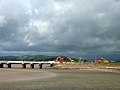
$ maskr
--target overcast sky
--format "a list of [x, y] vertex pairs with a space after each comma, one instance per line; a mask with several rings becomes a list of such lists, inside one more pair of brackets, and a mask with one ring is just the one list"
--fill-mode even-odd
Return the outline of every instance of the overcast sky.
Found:
[[120, 53], [120, 0], [0, 0], [0, 54], [3, 55], [27, 54], [32, 54], [61, 55], [76, 55], [92, 53], [106, 53], [104, 54], [113, 53]]

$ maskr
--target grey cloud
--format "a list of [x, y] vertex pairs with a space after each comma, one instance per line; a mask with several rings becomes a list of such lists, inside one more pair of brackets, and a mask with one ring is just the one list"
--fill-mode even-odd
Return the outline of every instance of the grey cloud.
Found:
[[115, 52], [120, 53], [120, 47], [119, 49], [120, 41], [120, 24], [119, 26], [120, 20], [120, 15], [119, 10], [120, 4], [119, 0], [108, 0], [110, 1], [102, 0], [89, 0], [91, 1], [85, 0], [50, 0], [52, 1], [46, 0], [47, 1], [39, 0], [28, 0], [24, 1], [24, 0], [19, 1], [15, 0], [1, 0], [0, 3], [0, 14], [1, 18], [3, 17], [5, 18], [0, 21], [0, 48], [1, 52], [16, 51], [23, 52], [40, 52], [38, 53], [46, 52], [51, 53], [52, 51], [54, 55], [57, 51], [60, 54], [65, 54], [65, 53], [69, 54], [84, 53], [117, 53]]

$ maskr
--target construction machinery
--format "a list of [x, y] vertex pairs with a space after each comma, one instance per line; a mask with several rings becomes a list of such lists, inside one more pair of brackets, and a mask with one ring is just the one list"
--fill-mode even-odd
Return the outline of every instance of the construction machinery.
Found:
[[72, 58], [68, 57], [67, 58], [71, 61], [69, 62], [74, 62], [74, 60]]
[[101, 56], [100, 57], [103, 61], [101, 62], [105, 63], [109, 63], [109, 60], [106, 59]]
[[109, 60], [104, 58], [101, 56], [100, 55], [101, 60], [95, 60], [95, 63], [105, 63], [105, 64], [109, 63]]
[[102, 61], [100, 60], [95, 60], [95, 63], [102, 63]]
[[58, 56], [57, 59], [56, 57], [54, 61], [57, 62], [63, 63], [64, 62], [74, 62], [74, 60], [73, 59], [69, 57], [63, 58], [62, 56]]
[[62, 65], [64, 59], [62, 59], [64, 58], [60, 56], [54, 59], [56, 60], [53, 61], [57, 62], [59, 61]]

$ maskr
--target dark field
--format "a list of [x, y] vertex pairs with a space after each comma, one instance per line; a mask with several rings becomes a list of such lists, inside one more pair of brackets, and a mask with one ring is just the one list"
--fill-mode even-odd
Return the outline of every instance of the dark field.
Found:
[[[91, 71], [87, 70], [62, 70], [44, 69], [41, 70], [39, 69], [30, 70], [29, 68], [29, 71], [35, 73], [35, 72], [39, 73], [41, 72], [45, 72], [45, 74], [43, 74], [43, 76], [49, 74], [49, 77], [44, 78], [43, 79], [41, 74], [39, 78], [37, 73], [37, 75], [35, 79], [27, 80], [26, 79], [21, 81], [12, 81], [0, 82], [0, 90], [120, 90], [120, 73], [110, 72]], [[20, 69], [16, 70], [16, 71], [20, 70], [20, 72], [24, 72], [24, 70]], [[26, 75], [26, 73], [23, 73], [22, 75], [24, 76], [24, 74]], [[50, 78], [50, 74], [52, 75]], [[5, 70], [6, 71], [4, 68], [3, 71]], [[33, 76], [34, 78], [34, 75]]]

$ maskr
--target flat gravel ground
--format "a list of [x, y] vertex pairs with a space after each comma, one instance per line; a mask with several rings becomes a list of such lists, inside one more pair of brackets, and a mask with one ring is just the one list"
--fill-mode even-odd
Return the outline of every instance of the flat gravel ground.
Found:
[[[39, 70], [41, 69], [35, 69], [35, 71], [42, 72], [48, 72], [45, 74], [51, 74], [54, 76], [50, 77], [42, 78], [42, 76], [39, 77], [41, 78], [29, 80], [15, 81], [9, 81], [9, 80], [5, 82], [0, 82], [0, 90], [120, 90], [120, 73], [110, 72], [93, 71], [85, 70], [57, 70], [49, 69], [45, 69]], [[20, 68], [21, 72], [23, 71]], [[33, 69], [31, 72], [34, 71]], [[25, 75], [23, 74], [22, 74], [23, 76]], [[6, 73], [7, 75], [7, 72]], [[33, 76], [34, 78], [34, 75]]]

